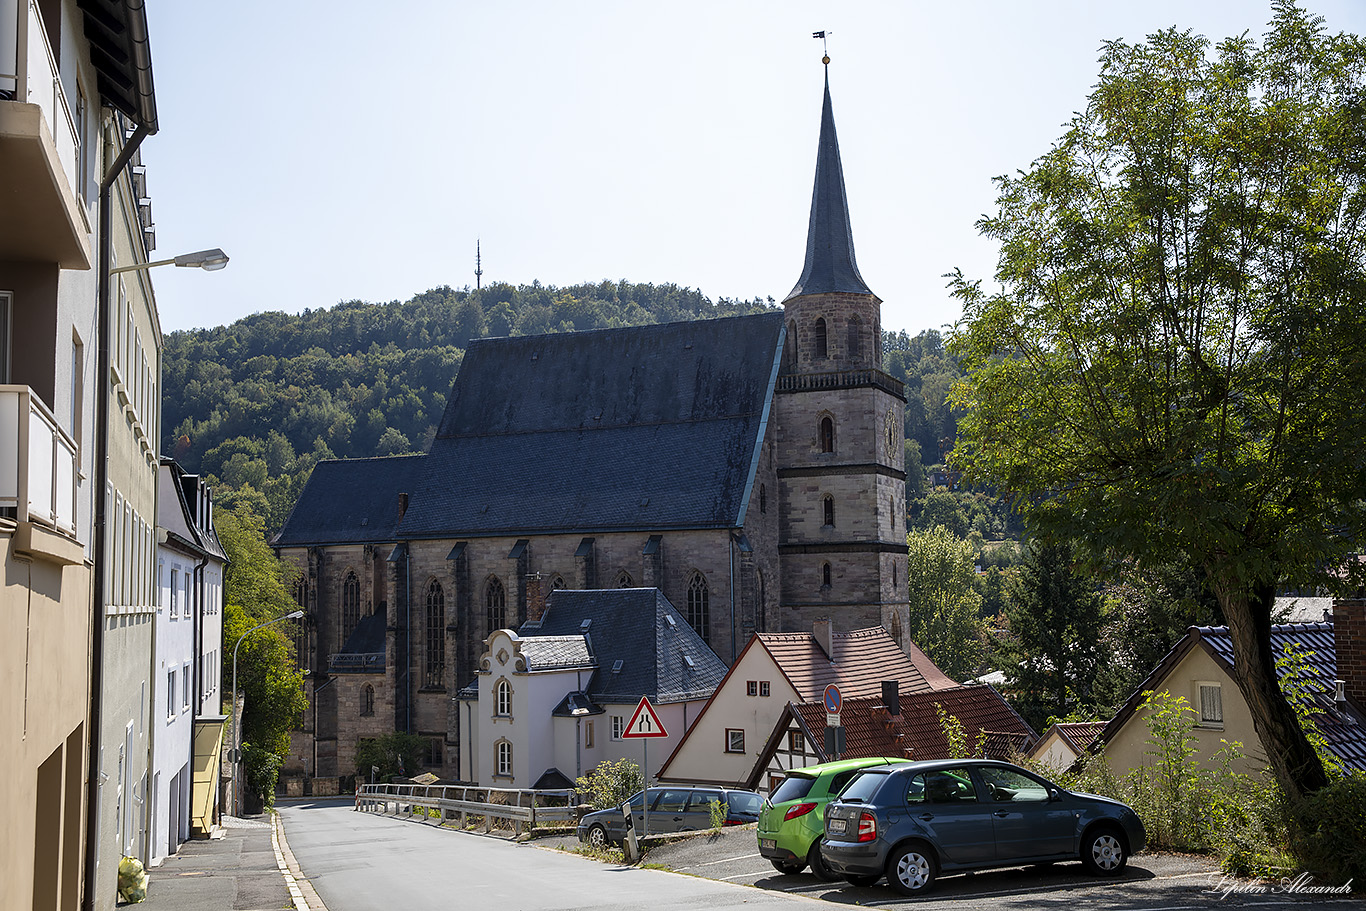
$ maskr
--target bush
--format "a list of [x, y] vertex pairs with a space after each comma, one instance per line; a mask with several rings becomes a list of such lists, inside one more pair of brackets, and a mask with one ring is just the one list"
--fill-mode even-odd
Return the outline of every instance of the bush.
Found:
[[604, 761], [586, 775], [577, 779], [576, 783], [581, 799], [587, 799], [597, 810], [619, 806], [644, 787], [644, 780], [639, 767], [635, 763], [625, 759], [613, 761]]
[[1328, 785], [1297, 804], [1292, 845], [1296, 856], [1303, 868], [1314, 875], [1319, 885], [1339, 885], [1351, 880], [1366, 884], [1366, 773], [1356, 772], [1333, 780]]

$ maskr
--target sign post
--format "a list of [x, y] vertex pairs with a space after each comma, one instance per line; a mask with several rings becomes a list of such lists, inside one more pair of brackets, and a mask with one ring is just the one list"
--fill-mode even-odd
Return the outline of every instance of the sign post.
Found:
[[649, 836], [649, 774], [647, 746], [650, 738], [667, 737], [668, 733], [646, 696], [642, 697], [623, 734], [623, 738], [642, 738], [642, 772], [644, 784], [642, 793], [643, 807], [643, 836]]
[[838, 687], [834, 684], [830, 684], [825, 687], [823, 695], [823, 701], [826, 713], [825, 750], [828, 756], [833, 755], [833, 759], [838, 760], [844, 744], [843, 732], [840, 715], [842, 708], [842, 696]]

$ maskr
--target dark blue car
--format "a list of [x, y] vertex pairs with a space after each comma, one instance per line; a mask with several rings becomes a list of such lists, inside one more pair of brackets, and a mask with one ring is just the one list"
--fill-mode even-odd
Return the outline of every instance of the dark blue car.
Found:
[[1118, 801], [1064, 789], [1018, 766], [994, 760], [941, 760], [871, 768], [859, 774], [826, 810], [822, 857], [830, 869], [855, 885], [872, 885], [885, 875], [894, 890], [913, 896], [930, 890], [938, 873], [1079, 859], [1090, 871], [1099, 875], [1119, 875], [1130, 855], [1146, 846], [1146, 832], [1135, 812]]

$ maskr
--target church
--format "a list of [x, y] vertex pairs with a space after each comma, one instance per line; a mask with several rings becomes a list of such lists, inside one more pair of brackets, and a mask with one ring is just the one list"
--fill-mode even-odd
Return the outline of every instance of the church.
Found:
[[558, 589], [657, 588], [727, 666], [754, 632], [810, 631], [816, 619], [829, 618], [838, 631], [881, 625], [903, 644], [907, 609], [903, 384], [882, 371], [880, 300], [866, 284], [856, 263], [827, 73], [804, 265], [780, 312], [642, 327], [472, 341], [467, 351], [435, 439], [424, 456], [320, 462], [275, 543], [279, 555], [304, 571], [295, 595], [306, 613], [297, 644], [311, 704], [284, 772], [314, 777], [349, 776], [359, 740], [398, 730], [421, 735], [431, 745], [421, 764], [443, 778], [459, 778], [460, 719], [455, 694], [474, 679], [485, 642], [497, 630], [520, 627]]

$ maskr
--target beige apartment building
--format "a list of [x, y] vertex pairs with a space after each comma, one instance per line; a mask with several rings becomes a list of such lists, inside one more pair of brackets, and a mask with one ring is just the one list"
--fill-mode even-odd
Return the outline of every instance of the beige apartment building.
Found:
[[[136, 786], [120, 787], [143, 773], [147, 759], [145, 715], [150, 626], [143, 605], [151, 604], [159, 337], [150, 287], [138, 280], [116, 297], [119, 283], [102, 283], [116, 263], [145, 263], [148, 245], [135, 146], [157, 128], [143, 5], [121, 0], [0, 0], [0, 290], [0, 607], [10, 624], [0, 646], [0, 862], [6, 908], [78, 908], [89, 890], [92, 907], [114, 907], [114, 878], [122, 845], [138, 845]], [[116, 828], [121, 840], [86, 836]], [[112, 344], [101, 352], [102, 330]]]

